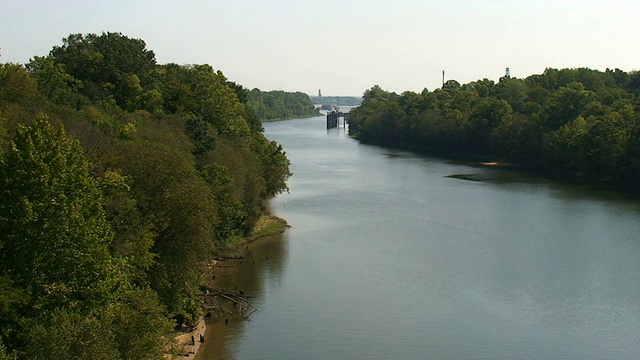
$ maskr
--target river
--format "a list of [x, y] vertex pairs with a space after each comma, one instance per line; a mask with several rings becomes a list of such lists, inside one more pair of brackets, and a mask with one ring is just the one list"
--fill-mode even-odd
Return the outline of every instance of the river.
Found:
[[266, 136], [282, 144], [291, 162], [290, 192], [279, 196], [271, 202], [275, 212], [292, 226], [282, 238], [257, 243], [242, 267], [223, 280], [242, 287], [259, 310], [247, 320], [216, 324], [201, 359], [639, 359], [640, 351], [640, 201], [627, 196], [582, 186], [565, 184], [510, 171], [458, 163], [357, 143], [342, 128], [326, 130], [323, 117], [265, 123]]

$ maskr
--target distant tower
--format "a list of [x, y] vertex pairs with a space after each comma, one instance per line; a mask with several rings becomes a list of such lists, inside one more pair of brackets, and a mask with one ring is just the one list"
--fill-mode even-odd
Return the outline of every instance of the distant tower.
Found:
[[445, 70], [443, 70], [442, 73], [442, 87], [444, 87], [445, 81]]
[[510, 69], [508, 66], [506, 69], [505, 76], [506, 78], [510, 78], [511, 77], [510, 74]]
[[321, 98], [322, 98], [321, 88], [320, 90], [319, 88], [318, 93], [318, 97]]

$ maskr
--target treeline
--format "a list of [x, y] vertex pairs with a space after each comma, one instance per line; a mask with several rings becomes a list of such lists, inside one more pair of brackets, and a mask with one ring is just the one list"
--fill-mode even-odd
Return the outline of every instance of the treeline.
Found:
[[530, 76], [524, 79], [504, 77], [497, 82], [485, 79], [461, 85], [454, 80], [447, 81], [442, 88], [434, 91], [390, 93], [376, 86], [365, 92], [363, 105], [352, 110], [348, 119], [351, 135], [365, 142], [426, 152], [432, 154], [509, 162], [549, 174], [583, 179], [636, 189], [640, 181], [640, 72], [629, 73], [616, 69], [603, 72], [584, 68], [572, 69], [546, 69], [543, 74]]
[[281, 146], [265, 138], [259, 117], [247, 106], [248, 92], [208, 65], [157, 65], [154, 54], [142, 40], [129, 38], [119, 33], [71, 35], [46, 56], [35, 56], [27, 65], [0, 64], [0, 359], [162, 359], [170, 347], [173, 327], [192, 324], [202, 314], [198, 289], [205, 264], [231, 239], [249, 234], [265, 209], [266, 199], [287, 189], [289, 163]]
[[247, 103], [248, 107], [263, 120], [268, 121], [318, 116], [320, 114], [311, 101], [308, 95], [301, 92], [286, 92], [278, 90], [265, 92], [255, 88], [248, 92]]
[[310, 99], [314, 104], [342, 106], [359, 106], [362, 102], [362, 98], [346, 96], [325, 96], [321, 97], [315, 96], [311, 96]]

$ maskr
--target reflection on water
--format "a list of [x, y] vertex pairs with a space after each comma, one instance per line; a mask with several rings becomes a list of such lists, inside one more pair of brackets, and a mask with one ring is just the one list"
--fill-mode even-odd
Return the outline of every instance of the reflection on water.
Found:
[[[252, 304], [260, 311], [260, 307], [265, 295], [266, 289], [275, 289], [281, 281], [286, 268], [287, 256], [287, 236], [285, 234], [278, 236], [259, 240], [249, 245], [242, 251], [243, 260], [220, 261], [220, 271], [216, 272], [216, 277], [212, 284], [215, 286], [238, 292], [242, 291]], [[225, 302], [224, 306], [229, 310], [222, 319], [207, 319], [207, 338], [196, 359], [200, 360], [219, 359], [234, 359], [235, 347], [243, 332], [247, 321], [251, 321], [251, 317], [244, 319], [233, 312], [233, 306]]]

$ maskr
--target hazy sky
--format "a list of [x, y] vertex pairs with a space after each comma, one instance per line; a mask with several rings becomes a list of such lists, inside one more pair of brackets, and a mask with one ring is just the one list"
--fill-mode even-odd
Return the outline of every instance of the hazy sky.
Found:
[[441, 86], [442, 71], [446, 69], [446, 77], [464, 83], [484, 78], [496, 80], [510, 67], [512, 76], [521, 77], [541, 73], [545, 68], [586, 67], [594, 69], [619, 68], [626, 71], [640, 69], [640, 0], [505, 0], [483, 1], [459, 0], [319, 0], [315, 1], [303, 0], [157, 0], [0, 0], [0, 32], [1, 62], [26, 63], [34, 55], [45, 55], [71, 33], [120, 32], [129, 37], [144, 39], [149, 49], [155, 52], [158, 63], [198, 64], [207, 63], [224, 72], [228, 78], [250, 88], [269, 90], [301, 91], [314, 95], [321, 88], [324, 95], [357, 95], [376, 84], [390, 91], [420, 91], [425, 87], [432, 90]]

